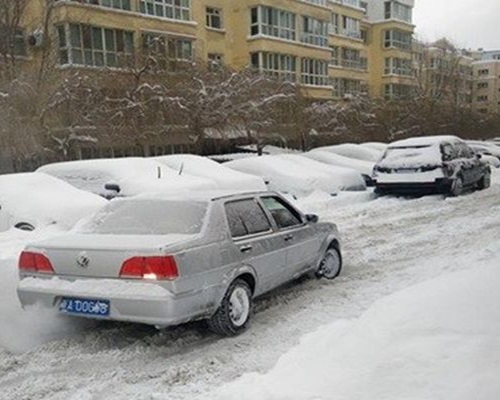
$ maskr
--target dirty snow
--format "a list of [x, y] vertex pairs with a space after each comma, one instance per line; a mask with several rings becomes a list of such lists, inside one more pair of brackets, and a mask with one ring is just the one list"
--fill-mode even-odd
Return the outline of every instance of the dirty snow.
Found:
[[[0, 400], [25, 398], [60, 400], [127, 399], [182, 400], [217, 398], [219, 389], [227, 384], [229, 400], [244, 398], [242, 391], [231, 392], [231, 382], [255, 373], [265, 376], [281, 371], [283, 356], [293, 360], [304, 344], [313, 352], [321, 352], [328, 361], [320, 389], [329, 393], [312, 399], [335, 399], [329, 384], [338, 380], [334, 373], [342, 361], [334, 350], [343, 352], [341, 344], [356, 346], [355, 352], [346, 356], [342, 394], [362, 393], [368, 387], [373, 390], [370, 399], [435, 398], [434, 389], [446, 399], [458, 399], [457, 390], [471, 388], [469, 384], [476, 376], [482, 387], [473, 397], [487, 400], [500, 398], [497, 384], [488, 377], [486, 369], [497, 372], [498, 358], [490, 362], [498, 349], [496, 341], [490, 339], [494, 321], [484, 320], [492, 310], [491, 303], [481, 310], [468, 331], [431, 336], [432, 331], [414, 331], [416, 327], [446, 327], [447, 321], [434, 325], [437, 316], [450, 314], [450, 326], [464, 328], [452, 304], [464, 275], [448, 275], [458, 271], [490, 270], [492, 284], [498, 281], [497, 267], [500, 248], [500, 175], [494, 171], [491, 189], [452, 198], [434, 196], [412, 199], [390, 197], [376, 198], [369, 192], [342, 192], [334, 197], [315, 192], [301, 200], [304, 206], [319, 213], [322, 220], [336, 222], [343, 236], [345, 265], [342, 275], [333, 282], [304, 279], [273, 292], [256, 302], [256, 311], [249, 330], [236, 338], [221, 338], [209, 333], [199, 324], [191, 324], [158, 332], [154, 328], [133, 324], [84, 321], [60, 317], [42, 310], [22, 311], [15, 297], [17, 281], [16, 258], [24, 243], [58, 233], [49, 229], [35, 233], [4, 232], [0, 238], [0, 346]], [[382, 298], [434, 278], [444, 279], [451, 284], [443, 310], [417, 307], [423, 295], [418, 288], [394, 295], [405, 300], [400, 309], [394, 300]], [[473, 286], [464, 288], [464, 298], [456, 303], [460, 310], [470, 292], [477, 300], [498, 302], [491, 290], [480, 293], [477, 284], [488, 284], [479, 274], [471, 279]], [[436, 368], [442, 366], [446, 355], [459, 364], [451, 366], [448, 374], [438, 381], [431, 374], [437, 371], [426, 367], [425, 356], [443, 356]], [[369, 371], [376, 371], [377, 359], [391, 373], [382, 377], [380, 387]], [[388, 324], [377, 337], [377, 331], [367, 339], [361, 327]], [[415, 311], [418, 319], [413, 326], [404, 314], [405, 306]], [[391, 325], [401, 321], [409, 324], [395, 327], [400, 342], [393, 342]], [[308, 374], [301, 377], [305, 389], [319, 377]], [[442, 281], [425, 286], [427, 293], [435, 294]], [[304, 362], [317, 369], [314, 354], [308, 354]], [[366, 350], [371, 356], [361, 370], [357, 369]], [[386, 344], [392, 350], [386, 354], [371, 343]], [[274, 389], [278, 395], [284, 387], [283, 382], [276, 380]], [[387, 306], [392, 312], [386, 317], [375, 315]], [[299, 381], [289, 379], [290, 387], [297, 387]], [[415, 349], [422, 350], [421, 359], [415, 358]], [[269, 387], [259, 383], [252, 391]], [[456, 355], [449, 352], [450, 343], [457, 351]], [[314, 346], [314, 339], [327, 341]], [[461, 369], [469, 359], [470, 369]], [[422, 307], [433, 300], [426, 298]]]

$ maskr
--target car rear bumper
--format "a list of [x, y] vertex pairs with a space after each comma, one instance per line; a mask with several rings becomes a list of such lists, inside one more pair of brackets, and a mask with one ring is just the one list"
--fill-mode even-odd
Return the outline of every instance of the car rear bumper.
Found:
[[181, 295], [175, 295], [155, 282], [149, 282], [125, 280], [102, 279], [98, 280], [84, 279], [71, 281], [57, 278], [46, 279], [40, 278], [24, 278], [20, 283], [17, 290], [18, 296], [23, 307], [36, 304], [59, 310], [59, 305], [63, 297], [82, 299], [101, 300], [108, 300], [110, 304], [110, 312], [108, 316], [102, 316], [82, 314], [63, 314], [68, 315], [88, 318], [135, 322], [164, 327], [179, 324], [210, 315], [210, 311], [203, 307], [206, 298], [204, 292], [193, 292]]
[[452, 180], [448, 178], [439, 178], [432, 182], [375, 182], [376, 190], [381, 193], [407, 194], [448, 193], [451, 187]]

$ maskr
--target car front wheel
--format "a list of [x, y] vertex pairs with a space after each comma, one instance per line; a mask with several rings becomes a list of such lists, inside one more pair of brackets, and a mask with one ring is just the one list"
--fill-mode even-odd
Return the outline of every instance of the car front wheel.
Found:
[[342, 258], [339, 250], [334, 247], [327, 248], [327, 250], [320, 264], [320, 266], [317, 272], [317, 277], [323, 277], [327, 279], [331, 280], [335, 278], [340, 274], [342, 267]]
[[489, 188], [491, 184], [491, 177], [490, 173], [485, 173], [478, 183], [477, 186], [479, 190], [483, 190]]
[[216, 313], [207, 321], [210, 329], [216, 333], [226, 336], [234, 336], [240, 333], [246, 329], [249, 321], [252, 310], [252, 293], [248, 283], [241, 279], [236, 279], [229, 287]]

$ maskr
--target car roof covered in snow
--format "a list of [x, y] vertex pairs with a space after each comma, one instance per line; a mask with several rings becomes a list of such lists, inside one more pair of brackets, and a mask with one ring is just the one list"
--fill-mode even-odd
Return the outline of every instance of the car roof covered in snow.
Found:
[[406, 139], [401, 140], [394, 142], [389, 145], [389, 148], [408, 147], [426, 146], [430, 146], [444, 142], [452, 142], [463, 141], [459, 137], [450, 135], [441, 135], [437, 136], [427, 136], [417, 137]]
[[230, 197], [240, 197], [262, 195], [275, 195], [278, 193], [271, 191], [249, 191], [227, 190], [210, 190], [206, 191], [182, 191], [175, 193], [168, 193], [162, 192], [152, 193], [147, 193], [124, 199], [119, 201], [130, 201], [151, 200], [194, 201], [207, 202]]

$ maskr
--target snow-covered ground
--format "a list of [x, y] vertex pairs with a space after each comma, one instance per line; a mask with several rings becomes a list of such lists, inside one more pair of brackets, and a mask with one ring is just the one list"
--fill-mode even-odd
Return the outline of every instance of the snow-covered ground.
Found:
[[[369, 192], [341, 192], [336, 198], [315, 193], [298, 201], [305, 211], [319, 213], [322, 219], [336, 222], [343, 236], [344, 272], [336, 281], [304, 279], [273, 292], [258, 301], [250, 329], [237, 338], [220, 338], [205, 331], [202, 324], [192, 324], [159, 332], [152, 328], [133, 324], [89, 322], [64, 318], [39, 310], [22, 311], [15, 297], [16, 257], [25, 242], [58, 233], [53, 229], [31, 233], [8, 231], [0, 235], [0, 399], [55, 399], [59, 400], [124, 399], [152, 399], [156, 400], [197, 399], [314, 400], [325, 399], [471, 399], [491, 400], [500, 398], [498, 383], [500, 352], [498, 340], [500, 314], [498, 289], [500, 270], [500, 174], [495, 170], [491, 189], [454, 198], [431, 196], [415, 199], [387, 197], [377, 199]], [[481, 388], [470, 396], [470, 388]]]

